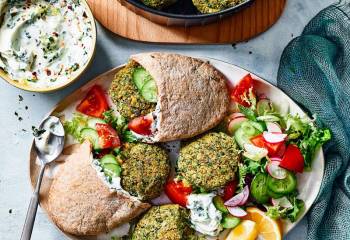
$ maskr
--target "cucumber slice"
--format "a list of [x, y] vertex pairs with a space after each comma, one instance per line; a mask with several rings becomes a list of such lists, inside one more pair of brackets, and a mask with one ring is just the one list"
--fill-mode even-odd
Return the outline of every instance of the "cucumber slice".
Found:
[[251, 144], [250, 139], [245, 133], [243, 129], [241, 128], [239, 128], [239, 129], [235, 131], [234, 136], [234, 138], [241, 149], [243, 149], [244, 144], [247, 143]]
[[118, 164], [108, 163], [106, 164], [104, 164], [103, 167], [104, 172], [107, 176], [114, 177], [119, 177], [121, 173], [121, 168]]
[[141, 90], [141, 94], [144, 98], [146, 100], [149, 102], [157, 103], [157, 87], [155, 82], [152, 78], [151, 80], [147, 81], [144, 85]]
[[233, 215], [225, 215], [223, 219], [221, 225], [222, 223], [223, 228], [227, 229], [231, 229], [236, 227], [241, 221], [240, 218], [232, 216]]
[[286, 195], [296, 190], [297, 184], [297, 180], [295, 174], [289, 171], [287, 171], [287, 175], [286, 178], [282, 179], [276, 179], [270, 176], [268, 176], [267, 181], [267, 187], [273, 192], [279, 194]]
[[266, 99], [262, 99], [258, 101], [256, 109], [258, 115], [261, 116], [265, 115], [266, 113], [271, 112], [272, 109], [270, 100]]
[[246, 136], [247, 135], [248, 137], [252, 137], [261, 133], [251, 124], [256, 122], [250, 121], [248, 122], [243, 122], [241, 126], [241, 127], [243, 130]]
[[266, 124], [263, 122], [259, 122], [249, 121], [250, 124], [261, 133], [265, 131], [266, 129]]
[[147, 82], [152, 79], [152, 78], [148, 72], [143, 68], [142, 67], [138, 67], [134, 69], [132, 76], [133, 81], [136, 86], [139, 90], [141, 90], [145, 84]]
[[213, 203], [217, 210], [221, 211], [220, 212], [228, 214], [229, 212], [227, 208], [225, 207], [223, 199], [219, 196], [215, 196], [213, 199]]
[[106, 164], [110, 164], [110, 163], [119, 165], [115, 157], [113, 156], [115, 155], [110, 154], [106, 154], [108, 155], [103, 156], [100, 160], [101, 165], [104, 166]]
[[254, 177], [250, 188], [251, 194], [257, 202], [258, 203], [262, 204], [266, 203], [269, 199], [267, 184], [267, 180], [268, 176], [266, 174], [260, 173]]
[[242, 150], [245, 143], [251, 144], [251, 143], [250, 139], [255, 136], [261, 133], [251, 124], [250, 125], [250, 121], [247, 121], [242, 123], [240, 128], [234, 132], [234, 137], [236, 141]]
[[88, 127], [91, 128], [95, 129], [96, 125], [96, 123], [106, 124], [107, 123], [103, 120], [98, 118], [90, 118], [87, 122]]
[[274, 199], [278, 199], [284, 196], [282, 195], [284, 194], [281, 194], [275, 193], [268, 188], [268, 190], [267, 191], [269, 196]]
[[258, 122], [259, 121], [272, 122], [279, 122], [280, 120], [280, 118], [276, 116], [272, 115], [263, 115], [265, 116], [261, 116], [257, 117]]
[[99, 138], [98, 134], [96, 130], [91, 128], [83, 128], [81, 131], [81, 137], [85, 140], [89, 140], [93, 146], [94, 149], [100, 149], [99, 142]]

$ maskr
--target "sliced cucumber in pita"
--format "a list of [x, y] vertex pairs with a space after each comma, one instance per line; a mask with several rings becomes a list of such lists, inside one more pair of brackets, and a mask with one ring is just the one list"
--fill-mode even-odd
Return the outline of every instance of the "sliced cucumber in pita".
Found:
[[103, 156], [100, 160], [101, 165], [103, 166], [103, 165], [112, 163], [113, 164], [118, 164], [118, 163], [115, 157], [111, 154], [106, 154], [108, 155]]
[[103, 169], [106, 175], [112, 177], [119, 177], [121, 173], [121, 167], [119, 165], [111, 163], [110, 163], [103, 165]]
[[134, 82], [134, 83], [138, 89], [139, 90], [141, 90], [147, 81], [153, 80], [151, 76], [145, 69], [141, 67], [138, 67], [134, 69], [133, 73], [132, 78]]
[[157, 87], [155, 82], [151, 75], [143, 68], [139, 67], [134, 69], [133, 75], [133, 79], [134, 83], [138, 89], [144, 99], [150, 102], [157, 102]]
[[157, 101], [157, 87], [155, 81], [152, 79], [145, 83], [145, 84], [141, 90], [141, 94], [147, 101], [156, 103]]

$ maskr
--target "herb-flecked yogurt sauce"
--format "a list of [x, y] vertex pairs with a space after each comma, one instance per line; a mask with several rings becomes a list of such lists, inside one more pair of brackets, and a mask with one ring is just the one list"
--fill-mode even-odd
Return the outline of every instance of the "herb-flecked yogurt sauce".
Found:
[[222, 218], [222, 215], [220, 211], [216, 209], [216, 208], [212, 201], [215, 195], [214, 193], [209, 193], [207, 194], [189, 194], [187, 201], [187, 208], [191, 210], [190, 219], [191, 223], [195, 230], [203, 234], [211, 236], [218, 236], [222, 230], [221, 222]]
[[9, 74], [11, 78], [21, 83], [41, 88], [57, 86], [63, 84], [75, 75], [79, 69], [85, 65], [89, 59], [89, 54], [93, 48], [92, 23], [87, 14], [85, 5], [81, 4], [79, 0], [33, 0], [29, 1], [17, 0], [0, 0], [0, 67]]

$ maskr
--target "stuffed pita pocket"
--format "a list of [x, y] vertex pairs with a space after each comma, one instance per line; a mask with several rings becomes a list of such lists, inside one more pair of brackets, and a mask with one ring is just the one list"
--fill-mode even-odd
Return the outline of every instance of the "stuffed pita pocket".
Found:
[[47, 202], [49, 214], [57, 226], [65, 232], [75, 235], [99, 235], [97, 234], [108, 232], [119, 225], [125, 223], [138, 216], [151, 206], [147, 203], [143, 203], [136, 199], [122, 192], [110, 191], [109, 188], [98, 175], [92, 164], [91, 145], [87, 140], [76, 151], [66, 159], [64, 163], [59, 166], [56, 174], [49, 191]]
[[[143, 140], [151, 142], [163, 142], [184, 139], [192, 137], [202, 133], [212, 128], [222, 121], [228, 110], [229, 102], [229, 98], [226, 83], [226, 77], [220, 72], [207, 62], [187, 56], [169, 53], [144, 53], [131, 56], [128, 64], [117, 74], [110, 87], [109, 94], [119, 113], [130, 120], [129, 127], [135, 135]], [[149, 129], [144, 129], [146, 125]]]

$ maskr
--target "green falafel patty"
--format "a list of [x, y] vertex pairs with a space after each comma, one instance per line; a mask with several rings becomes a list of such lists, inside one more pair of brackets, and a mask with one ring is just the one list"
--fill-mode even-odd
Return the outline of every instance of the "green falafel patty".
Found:
[[230, 181], [235, 178], [235, 174], [240, 157], [238, 148], [233, 138], [222, 132], [216, 133], [212, 132], [205, 135], [181, 148], [177, 165], [178, 167], [178, 174], [194, 186], [202, 188], [207, 191], [214, 190], [225, 186]]
[[204, 13], [213, 13], [218, 12], [223, 10], [237, 5], [241, 3], [245, 2], [245, 0], [192, 0], [192, 1], [194, 5], [198, 10], [199, 12]]
[[122, 187], [132, 195], [137, 197], [141, 200], [150, 200], [159, 196], [162, 191], [170, 170], [170, 166], [167, 154], [165, 150], [158, 146], [141, 143], [135, 143], [137, 144], [132, 144], [123, 151], [126, 159], [122, 165], [122, 170], [121, 183]]
[[161, 240], [172, 240], [193, 239], [198, 239], [195, 235], [194, 230], [191, 229], [188, 223], [190, 211], [176, 204], [167, 204], [169, 205], [156, 206], [152, 207], [140, 220], [137, 224], [131, 238], [133, 240]]
[[142, 95], [133, 80], [133, 74], [136, 68], [142, 68], [139, 64], [132, 60], [130, 60], [126, 66], [117, 73], [109, 88], [109, 94], [119, 113], [126, 118], [131, 119], [142, 115], [146, 115], [154, 111], [156, 107], [156, 103], [147, 101]]
[[143, 3], [148, 6], [156, 9], [161, 9], [171, 5], [175, 3], [178, 0], [142, 0]]

